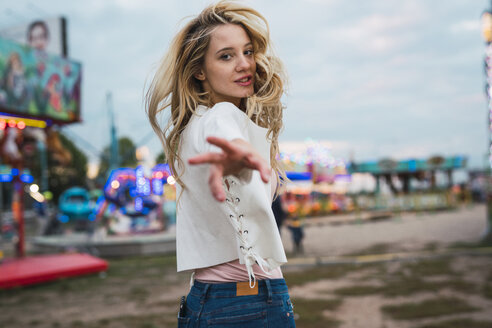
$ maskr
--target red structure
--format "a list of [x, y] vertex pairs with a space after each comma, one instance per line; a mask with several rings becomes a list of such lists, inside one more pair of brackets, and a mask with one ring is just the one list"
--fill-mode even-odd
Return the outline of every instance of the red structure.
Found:
[[58, 279], [106, 271], [108, 267], [108, 263], [101, 259], [85, 254], [60, 254], [58, 255], [49, 255], [5, 260], [0, 266], [0, 289], [12, 288], [42, 283]]

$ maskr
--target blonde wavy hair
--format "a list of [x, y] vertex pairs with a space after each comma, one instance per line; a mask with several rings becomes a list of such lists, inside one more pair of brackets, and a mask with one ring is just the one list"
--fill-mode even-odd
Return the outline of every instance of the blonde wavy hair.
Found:
[[[267, 136], [271, 143], [270, 154], [271, 167], [277, 172], [277, 182], [280, 183], [279, 175], [286, 179], [285, 175], [276, 158], [279, 152], [278, 137], [283, 126], [282, 121], [283, 106], [281, 102], [286, 76], [281, 61], [274, 55], [269, 36], [269, 27], [265, 18], [257, 11], [232, 1], [220, 1], [205, 8], [201, 13], [182, 28], [174, 38], [167, 53], [162, 59], [155, 75], [146, 93], [145, 102], [146, 111], [152, 127], [161, 141], [170, 167], [177, 182], [184, 188], [184, 184], [180, 178], [184, 171], [183, 161], [179, 155], [179, 145], [181, 135], [193, 115], [198, 105], [213, 106], [211, 95], [205, 91], [200, 81], [194, 77], [202, 67], [211, 36], [216, 27], [223, 24], [236, 24], [243, 27], [252, 41], [256, 68], [254, 94], [241, 102], [241, 107], [250, 118], [258, 125], [268, 129]], [[159, 114], [170, 107], [170, 116], [166, 126], [162, 127], [158, 119]]]

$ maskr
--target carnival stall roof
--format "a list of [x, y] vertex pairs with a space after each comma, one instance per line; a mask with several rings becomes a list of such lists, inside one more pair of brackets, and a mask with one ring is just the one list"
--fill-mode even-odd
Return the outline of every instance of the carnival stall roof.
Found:
[[[453, 170], [465, 169], [467, 165], [467, 157], [463, 156], [441, 157], [443, 156], [434, 156], [427, 159], [412, 159], [396, 161], [391, 159], [384, 159], [377, 161], [357, 163], [350, 163], [347, 168], [349, 173], [368, 173], [373, 175], [376, 179], [376, 193], [380, 193], [380, 178], [384, 178], [391, 189], [392, 193], [396, 194], [400, 192], [408, 193], [412, 191], [411, 180], [415, 179], [419, 181], [429, 181], [428, 189], [433, 190], [437, 188], [436, 176], [436, 172], [440, 171], [447, 174], [447, 183], [446, 188], [450, 189], [453, 185]], [[397, 188], [393, 181], [395, 177], [401, 181], [402, 188]]]
[[390, 159], [384, 159], [377, 161], [370, 161], [358, 163], [350, 163], [347, 168], [350, 173], [369, 173], [376, 174], [399, 173], [409, 173], [421, 171], [446, 170], [450, 170], [466, 168], [467, 162], [467, 157], [463, 156], [456, 156], [448, 157], [434, 156], [427, 159], [410, 159], [397, 161]]

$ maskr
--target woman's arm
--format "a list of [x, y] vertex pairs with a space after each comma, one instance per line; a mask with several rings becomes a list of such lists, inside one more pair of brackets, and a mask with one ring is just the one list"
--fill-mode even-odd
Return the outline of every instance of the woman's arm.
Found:
[[214, 137], [208, 137], [206, 141], [220, 148], [223, 152], [219, 153], [211, 152], [199, 155], [192, 158], [188, 159], [189, 164], [195, 165], [200, 164], [210, 164], [209, 186], [214, 198], [221, 202], [225, 200], [225, 192], [223, 188], [222, 180], [223, 176], [232, 175], [238, 176], [243, 170], [248, 169], [258, 170], [262, 179], [265, 183], [269, 181], [271, 174], [271, 169], [267, 163], [254, 149], [249, 143], [241, 139], [235, 139], [231, 141], [222, 138]]

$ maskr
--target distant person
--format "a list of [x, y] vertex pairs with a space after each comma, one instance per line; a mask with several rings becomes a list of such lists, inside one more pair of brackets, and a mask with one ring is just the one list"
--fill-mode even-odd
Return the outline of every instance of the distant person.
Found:
[[304, 251], [302, 241], [304, 237], [303, 223], [302, 219], [297, 216], [291, 218], [288, 223], [288, 227], [291, 232], [292, 239], [293, 243], [293, 252], [296, 254], [302, 254]]
[[291, 232], [292, 239], [294, 247], [292, 251], [296, 254], [300, 254], [304, 253], [303, 243], [302, 242], [304, 238], [304, 221], [309, 212], [309, 207], [308, 200], [305, 196], [301, 196], [298, 201], [300, 201], [296, 210], [290, 213], [291, 217], [288, 221], [288, 227]]
[[47, 25], [44, 21], [33, 21], [29, 26], [27, 32], [27, 39], [29, 46], [38, 50], [42, 51], [46, 51], [49, 43], [50, 39], [49, 29]]
[[282, 200], [280, 195], [274, 199], [274, 200], [272, 204], [272, 209], [279, 232], [281, 232], [281, 228], [284, 220], [287, 214], [284, 209], [283, 207]]

